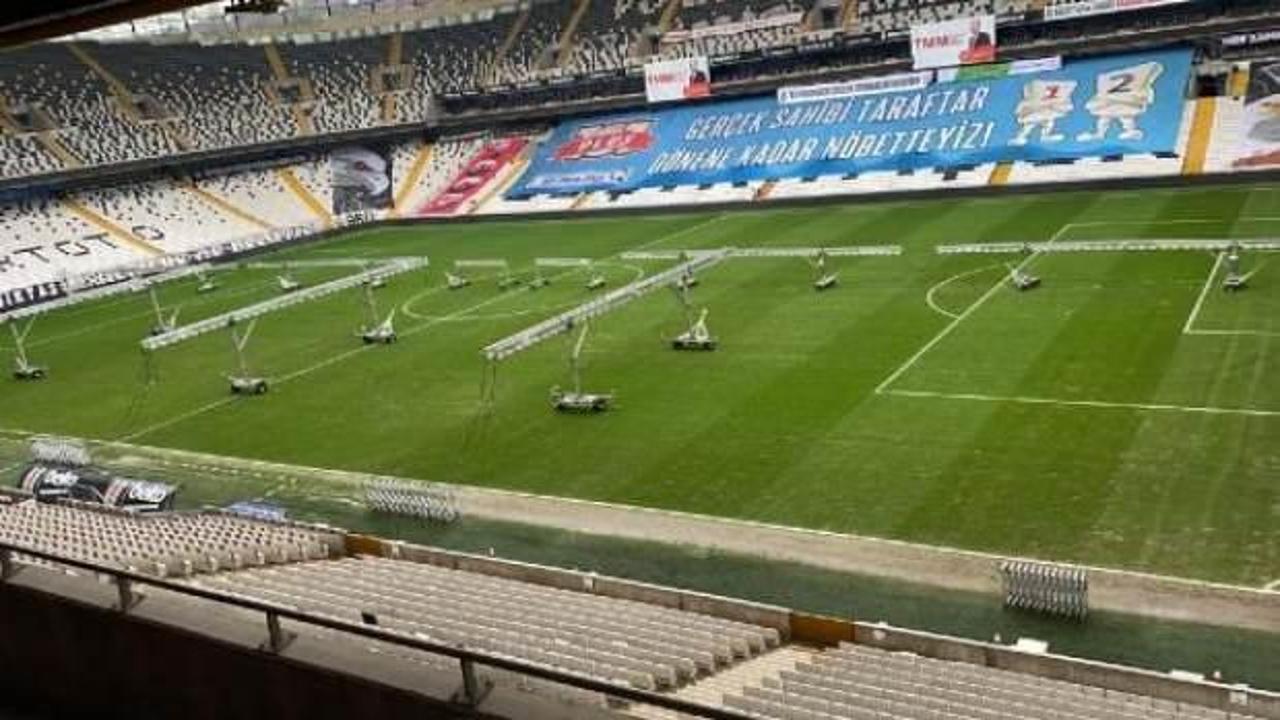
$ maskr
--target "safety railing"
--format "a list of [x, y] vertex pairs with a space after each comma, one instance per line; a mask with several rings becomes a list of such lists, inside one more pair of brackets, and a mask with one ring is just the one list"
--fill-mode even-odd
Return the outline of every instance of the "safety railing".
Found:
[[491, 688], [477, 675], [476, 666], [492, 668], [604, 695], [620, 700], [657, 707], [695, 717], [717, 720], [751, 720], [751, 715], [730, 709], [700, 704], [672, 696], [619, 684], [587, 675], [532, 663], [508, 656], [495, 655], [374, 626], [311, 613], [297, 608], [168, 580], [125, 569], [64, 556], [12, 543], [0, 542], [0, 591], [25, 566], [16, 556], [23, 556], [94, 573], [110, 579], [118, 593], [118, 612], [129, 614], [141, 602], [135, 586], [147, 586], [230, 607], [262, 613], [266, 632], [262, 650], [276, 654], [282, 654], [296, 636], [281, 627], [284, 620], [455, 659], [459, 664], [461, 689], [454, 701], [472, 707], [479, 706]]

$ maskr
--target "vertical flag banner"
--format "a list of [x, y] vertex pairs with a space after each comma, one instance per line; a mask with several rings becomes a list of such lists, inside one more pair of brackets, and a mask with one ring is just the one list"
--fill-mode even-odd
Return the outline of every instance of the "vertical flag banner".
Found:
[[652, 61], [645, 65], [645, 83], [647, 100], [652, 103], [674, 101], [709, 96], [711, 92], [709, 64], [707, 57], [703, 56]]
[[364, 211], [389, 208], [392, 204], [393, 166], [390, 156], [390, 148], [386, 145], [379, 147], [350, 146], [339, 148], [330, 155], [330, 162], [332, 178], [332, 210], [337, 216]]
[[914, 69], [918, 70], [995, 62], [996, 57], [996, 21], [994, 15], [981, 15], [913, 26], [910, 31], [910, 35]]
[[1244, 120], [1238, 142], [1237, 156], [1233, 163], [1234, 167], [1240, 169], [1280, 168], [1280, 61], [1255, 62], [1251, 69], [1250, 79], [1245, 99]]

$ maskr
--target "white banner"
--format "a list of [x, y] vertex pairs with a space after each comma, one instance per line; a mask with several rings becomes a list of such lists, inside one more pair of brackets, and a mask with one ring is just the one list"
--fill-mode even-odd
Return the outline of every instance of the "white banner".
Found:
[[710, 96], [711, 92], [709, 66], [708, 59], [704, 56], [651, 61], [645, 65], [645, 81], [646, 95], [649, 102], [663, 102]]
[[1065, 2], [1059, 2], [1045, 7], [1044, 16], [1046, 20], [1061, 20], [1093, 15], [1105, 14], [1150, 8], [1187, 2], [1189, 0], [1069, 0]]
[[672, 44], [709, 37], [735, 35], [747, 31], [799, 25], [804, 16], [803, 12], [797, 11], [740, 21], [699, 27], [687, 30], [670, 30], [661, 37], [660, 42]]
[[789, 104], [824, 101], [835, 99], [902, 91], [920, 90], [927, 86], [932, 79], [932, 70], [840, 82], [790, 87], [782, 87], [777, 90], [777, 99], [780, 104]]
[[1258, 31], [1228, 35], [1221, 38], [1221, 44], [1225, 47], [1243, 47], [1257, 45], [1262, 45], [1280, 42], [1280, 29], [1271, 29]]
[[996, 20], [994, 15], [980, 15], [911, 27], [910, 34], [914, 69], [918, 70], [961, 65], [989, 63], [994, 61], [996, 56]]

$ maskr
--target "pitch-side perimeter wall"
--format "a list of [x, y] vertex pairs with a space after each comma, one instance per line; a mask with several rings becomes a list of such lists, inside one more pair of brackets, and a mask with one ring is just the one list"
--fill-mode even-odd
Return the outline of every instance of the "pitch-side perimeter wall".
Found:
[[[364, 640], [330, 632], [312, 633], [307, 625], [291, 625], [292, 641], [279, 652], [263, 651], [263, 621], [253, 613], [155, 588], [145, 590], [140, 603], [121, 613], [115, 588], [88, 575], [74, 575], [32, 566], [0, 583], [0, 618], [23, 618], [22, 622], [6, 624], [0, 659], [6, 669], [6, 701], [68, 716], [102, 717], [132, 706], [150, 715], [169, 717], [382, 717], [494, 717], [599, 719], [612, 716], [601, 709], [565, 706], [554, 699], [496, 686], [476, 710], [466, 710], [448, 701], [457, 691], [456, 673], [443, 673], [385, 652], [370, 653]], [[778, 628], [788, 640], [824, 647], [847, 641], [1002, 669], [1280, 720], [1280, 694], [1176, 677], [1153, 672], [886, 626], [796, 613], [787, 609], [596, 575], [405, 544], [362, 535], [348, 535], [347, 552], [388, 556], [581, 592], [666, 606]]]
[[[936, 587], [989, 594], [995, 602], [1001, 589], [997, 568], [1004, 557], [988, 553], [647, 508], [458, 485], [455, 492], [466, 515], [594, 534], [701, 547], [816, 566], [836, 571], [896, 579]], [[1280, 592], [1106, 568], [1090, 568], [1090, 607], [1160, 618], [1243, 628], [1280, 634]], [[363, 473], [300, 466], [115, 442], [90, 441], [91, 447], [119, 457], [129, 466], [162, 475], [171, 464], [209, 469], [210, 473], [225, 472], [330, 482], [358, 488], [378, 477]], [[30, 434], [6, 429], [4, 436], [24, 438]]]
[[390, 541], [359, 535], [348, 536], [348, 551], [375, 554], [512, 579], [535, 584], [670, 607], [775, 628], [789, 641], [829, 647], [842, 642], [854, 642], [891, 650], [903, 650], [930, 657], [992, 667], [1099, 687], [1271, 718], [1280, 718], [1280, 695], [1209, 682], [1184, 680], [1162, 673], [1065, 656], [1026, 651], [1016, 648], [889, 626], [799, 613], [788, 609], [610, 577]]

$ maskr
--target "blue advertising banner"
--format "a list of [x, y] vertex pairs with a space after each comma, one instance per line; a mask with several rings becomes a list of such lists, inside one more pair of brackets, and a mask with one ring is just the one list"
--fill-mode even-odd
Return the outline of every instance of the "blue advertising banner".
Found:
[[531, 165], [507, 197], [609, 190], [619, 191], [648, 186], [705, 184], [1013, 161], [1173, 151], [1177, 143], [1191, 63], [1191, 50], [1175, 49], [1066, 62], [1058, 71], [932, 85], [919, 90], [783, 105], [772, 96], [580, 119], [562, 123], [540, 147]]

